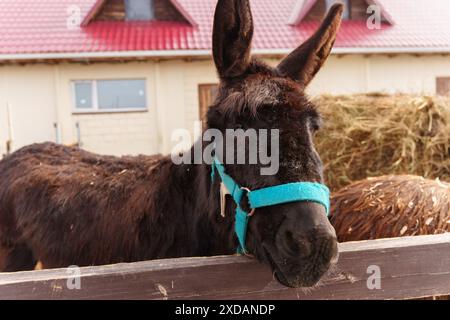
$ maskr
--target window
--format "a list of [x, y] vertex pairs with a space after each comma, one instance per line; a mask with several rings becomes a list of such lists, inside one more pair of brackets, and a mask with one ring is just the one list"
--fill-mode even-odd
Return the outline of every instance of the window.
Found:
[[75, 103], [75, 112], [101, 112], [130, 111], [144, 110], [147, 108], [146, 95], [146, 81], [142, 79], [132, 79], [128, 80], [86, 80], [73, 82]]
[[75, 84], [76, 100], [76, 106], [75, 104], [76, 109], [91, 109], [92, 107], [92, 86], [91, 82], [85, 81], [87, 82], [76, 82]]
[[342, 17], [343, 20], [348, 20], [351, 18], [350, 15], [351, 10], [350, 9], [350, 0], [338, 0], [340, 1], [332, 0], [326, 0], [326, 12], [328, 12], [328, 11], [334, 3], [339, 2], [344, 4], [344, 9]]
[[450, 95], [450, 77], [438, 77], [436, 80], [436, 93], [439, 95]]
[[154, 19], [154, 0], [125, 0], [125, 4], [126, 20], [133, 21], [146, 21]]

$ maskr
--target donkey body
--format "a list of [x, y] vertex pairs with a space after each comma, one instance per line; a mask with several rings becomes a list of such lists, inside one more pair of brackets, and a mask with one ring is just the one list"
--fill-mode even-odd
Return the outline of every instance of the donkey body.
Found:
[[[39, 259], [45, 267], [79, 266], [172, 257], [227, 254], [235, 253], [237, 240], [233, 230], [235, 204], [227, 198], [225, 217], [220, 216], [219, 180], [211, 180], [211, 167], [205, 164], [189, 165], [175, 165], [168, 156], [113, 157], [96, 155], [76, 148], [44, 143], [25, 147], [0, 161], [0, 271], [30, 270]], [[224, 164], [226, 172], [240, 184], [251, 190], [298, 181], [322, 182], [322, 164], [313, 144], [313, 134], [319, 128], [320, 118], [315, 107], [304, 94], [304, 90], [330, 54], [340, 22], [343, 5], [334, 5], [318, 30], [312, 37], [283, 60], [276, 69], [251, 58], [250, 52], [253, 30], [253, 20], [248, 0], [219, 0], [215, 13], [213, 37], [213, 56], [220, 80], [219, 95], [207, 114], [207, 128], [218, 130], [223, 133], [228, 129], [280, 129], [279, 154], [279, 171], [271, 176], [260, 176], [261, 164], [251, 165]], [[314, 285], [337, 259], [337, 244], [336, 235], [325, 214], [325, 209], [316, 203], [304, 201], [259, 208], [249, 223], [246, 241], [247, 246], [257, 259], [270, 265], [279, 281], [293, 287]]]
[[[223, 239], [220, 232], [213, 233], [214, 217], [206, 217], [209, 211], [217, 212], [217, 208], [208, 208], [205, 199], [198, 194], [209, 194], [205, 166], [174, 165], [169, 157], [153, 156], [125, 157], [120, 158], [96, 155], [73, 147], [66, 147], [50, 143], [26, 146], [1, 161], [0, 166], [0, 269], [6, 271], [33, 269], [37, 259], [43, 261], [45, 267], [100, 264], [161, 258], [229, 253], [229, 239]], [[203, 234], [199, 240], [195, 234]]]

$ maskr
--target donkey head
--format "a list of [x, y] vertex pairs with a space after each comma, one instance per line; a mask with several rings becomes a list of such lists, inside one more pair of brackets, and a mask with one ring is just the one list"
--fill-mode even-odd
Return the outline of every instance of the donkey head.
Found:
[[[220, 80], [219, 95], [209, 110], [207, 117], [208, 128], [213, 128], [224, 132], [228, 129], [279, 129], [279, 170], [274, 175], [261, 175], [261, 164], [234, 164], [224, 163], [227, 173], [241, 185], [251, 190], [293, 182], [323, 182], [321, 159], [313, 146], [313, 137], [320, 125], [320, 117], [315, 107], [306, 97], [304, 90], [324, 63], [331, 51], [340, 23], [343, 7], [339, 4], [333, 6], [317, 32], [312, 37], [286, 57], [276, 68], [272, 68], [261, 62], [251, 58], [250, 54], [253, 31], [253, 24], [249, 0], [219, 0], [216, 8], [213, 35], [213, 54]], [[257, 209], [249, 223], [247, 237], [247, 249], [260, 260], [270, 264], [277, 278], [282, 284], [293, 287], [313, 286], [337, 259], [337, 243], [335, 231], [327, 219], [324, 207], [314, 202], [293, 202]]]

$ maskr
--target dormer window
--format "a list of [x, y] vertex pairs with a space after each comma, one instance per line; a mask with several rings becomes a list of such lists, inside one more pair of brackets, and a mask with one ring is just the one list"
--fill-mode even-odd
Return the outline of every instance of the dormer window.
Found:
[[131, 21], [144, 21], [153, 20], [155, 17], [154, 0], [125, 0], [125, 8], [126, 20]]
[[314, 21], [316, 22], [321, 21], [333, 4], [338, 2], [344, 4], [343, 20], [366, 21], [368, 17], [368, 13], [367, 10], [370, 5], [376, 4], [381, 10], [381, 22], [391, 24], [393, 24], [392, 19], [380, 4], [374, 0], [297, 0], [290, 17], [289, 16], [288, 24], [293, 25], [297, 25], [304, 21], [306, 22], [310, 21]]
[[180, 4], [177, 0], [96, 0], [96, 2], [91, 9], [83, 21], [81, 26], [86, 26], [93, 21], [145, 21], [172, 22], [187, 24], [191, 26], [196, 26], [195, 22], [189, 14]]

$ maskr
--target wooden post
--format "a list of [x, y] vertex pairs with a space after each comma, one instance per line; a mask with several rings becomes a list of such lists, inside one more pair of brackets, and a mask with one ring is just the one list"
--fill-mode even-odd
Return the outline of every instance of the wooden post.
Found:
[[[325, 277], [316, 288], [306, 290], [283, 287], [274, 279], [268, 267], [252, 259], [241, 256], [230, 256], [190, 258], [160, 260], [81, 268], [80, 289], [68, 289], [67, 283], [72, 281], [67, 269], [60, 269], [0, 274], [0, 299], [245, 299], [406, 299], [445, 295], [450, 295], [450, 233], [438, 235], [409, 237], [344, 243], [340, 245], [340, 259], [334, 271]], [[372, 281], [379, 275], [379, 288], [375, 288]]]

